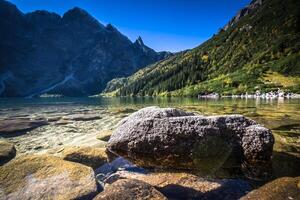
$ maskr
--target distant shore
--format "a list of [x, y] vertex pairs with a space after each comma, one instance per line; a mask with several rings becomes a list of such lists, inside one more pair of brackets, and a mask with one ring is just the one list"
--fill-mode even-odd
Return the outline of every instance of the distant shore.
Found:
[[253, 94], [248, 94], [248, 93], [237, 95], [223, 95], [216, 93], [211, 93], [202, 95], [198, 95], [198, 98], [211, 98], [215, 99], [220, 98], [236, 98], [259, 99], [296, 99], [300, 98], [300, 94], [292, 93], [286, 93], [280, 90], [273, 92], [262, 93], [259, 91]]

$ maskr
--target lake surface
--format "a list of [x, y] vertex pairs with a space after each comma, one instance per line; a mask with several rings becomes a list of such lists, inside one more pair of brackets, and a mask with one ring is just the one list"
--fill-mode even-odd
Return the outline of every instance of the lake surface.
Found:
[[[276, 177], [283, 176], [293, 176], [300, 175], [300, 99], [275, 99], [271, 100], [261, 99], [233, 99], [229, 98], [219, 99], [173, 98], [148, 98], [143, 98], [36, 98], [32, 99], [10, 98], [4, 98], [0, 99], [0, 120], [19, 119], [46, 119], [49, 123], [49, 125], [42, 126], [18, 135], [5, 136], [5, 139], [9, 140], [15, 144], [18, 152], [18, 156], [29, 153], [42, 153], [54, 151], [69, 145], [84, 146], [105, 146], [105, 142], [97, 139], [97, 137], [106, 131], [112, 131], [116, 126], [120, 119], [141, 108], [154, 105], [162, 107], [175, 107], [205, 115], [234, 114], [241, 114], [253, 119], [271, 129], [275, 136], [275, 142], [273, 158], [273, 163], [274, 173]], [[80, 115], [91, 116], [90, 118], [80, 119]], [[98, 119], [93, 117], [98, 115]]]

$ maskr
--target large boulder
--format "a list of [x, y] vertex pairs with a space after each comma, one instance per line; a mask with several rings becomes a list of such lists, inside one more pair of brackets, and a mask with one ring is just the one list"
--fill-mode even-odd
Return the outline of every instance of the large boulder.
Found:
[[167, 200], [167, 198], [153, 187], [149, 184], [145, 183], [145, 182], [133, 179], [121, 179], [111, 184], [106, 185], [103, 192], [102, 192], [93, 199], [95, 200]]
[[283, 177], [266, 184], [258, 189], [252, 191], [242, 198], [240, 199], [243, 200], [258, 200], [256, 199], [265, 200], [281, 200], [286, 199], [295, 200], [300, 198], [300, 177], [294, 177], [296, 178], [288, 177]]
[[241, 115], [207, 116], [196, 115], [173, 108], [167, 108], [149, 107], [140, 110], [134, 113], [120, 122], [117, 128], [111, 136], [107, 146], [108, 150], [126, 158], [143, 167], [159, 167], [166, 168], [195, 170], [201, 172], [213, 172], [221, 167], [228, 168], [236, 167], [246, 163], [251, 164], [263, 163], [268, 162], [271, 156], [274, 142], [274, 138], [270, 130]]
[[107, 162], [107, 156], [105, 150], [105, 148], [82, 147], [66, 147], [62, 152], [62, 158], [65, 160], [69, 161], [76, 162], [86, 165], [95, 169], [101, 166]]
[[33, 155], [31, 156], [19, 157], [0, 167], [0, 199], [12, 199], [10, 200], [19, 199], [25, 200], [46, 199], [74, 199], [91, 198], [96, 195], [97, 189], [96, 183], [93, 170], [89, 167], [76, 163], [65, 161], [57, 157], [51, 156], [43, 156]]
[[3, 140], [0, 140], [0, 165], [2, 165], [14, 158], [16, 155], [16, 150], [14, 145], [10, 143]]

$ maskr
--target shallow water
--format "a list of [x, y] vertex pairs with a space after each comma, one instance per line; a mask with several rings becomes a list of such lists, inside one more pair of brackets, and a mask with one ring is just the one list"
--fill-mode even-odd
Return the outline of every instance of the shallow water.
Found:
[[[276, 139], [273, 157], [273, 165], [276, 177], [281, 176], [293, 176], [300, 175], [300, 171], [298, 169], [300, 161], [300, 99], [273, 100], [253, 99], [219, 99], [173, 98], [152, 98], [147, 98], [38, 98], [34, 99], [6, 98], [0, 99], [0, 120], [23, 118], [36, 119], [42, 118], [49, 120], [49, 125], [43, 126], [16, 136], [6, 138], [15, 144], [17, 148], [19, 156], [28, 153], [41, 153], [55, 151], [66, 146], [72, 145], [83, 146], [104, 146], [105, 142], [98, 140], [97, 137], [102, 131], [113, 130], [120, 119], [141, 108], [155, 105], [163, 107], [176, 107], [206, 115], [231, 114], [241, 114], [253, 119], [273, 130]], [[72, 116], [77, 114], [87, 114], [101, 117], [100, 119], [82, 120], [70, 120], [67, 116]]]

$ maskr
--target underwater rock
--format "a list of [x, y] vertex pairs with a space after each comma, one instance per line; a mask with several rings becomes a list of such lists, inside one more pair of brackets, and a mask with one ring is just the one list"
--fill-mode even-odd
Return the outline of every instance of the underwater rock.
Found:
[[108, 150], [126, 158], [138, 165], [144, 167], [156, 167], [168, 169], [179, 169], [192, 170], [204, 172], [213, 172], [221, 167], [230, 168], [239, 166], [243, 163], [261, 163], [268, 162], [271, 156], [274, 142], [274, 138], [270, 130], [241, 115], [207, 116], [196, 115], [173, 108], [167, 108], [150, 107], [139, 110], [120, 122], [117, 128], [113, 133], [110, 138], [107, 145]]
[[64, 120], [80, 121], [86, 121], [93, 120], [102, 119], [100, 118], [102, 117], [97, 114], [90, 114], [92, 113], [88, 114], [87, 113], [85, 114], [75, 114], [67, 115], [61, 118]]
[[113, 131], [111, 130], [105, 130], [101, 131], [97, 136], [97, 139], [100, 140], [107, 142], [109, 139]]
[[10, 143], [3, 140], [0, 140], [0, 165], [2, 165], [6, 163], [12, 159], [16, 156], [16, 150], [14, 145]]
[[21, 134], [29, 130], [31, 130], [39, 127], [45, 125], [49, 124], [48, 123], [45, 119], [39, 119], [21, 118], [17, 118], [13, 119], [6, 119], [0, 120], [0, 135], [5, 137], [9, 137]]
[[145, 173], [147, 174], [124, 171], [119, 171], [113, 175], [117, 176], [121, 179], [134, 179], [142, 181], [147, 183], [153, 186], [165, 196], [169, 199], [175, 200], [188, 199], [198, 199], [205, 200], [218, 199], [227, 200], [238, 199], [243, 196], [252, 189], [249, 183], [243, 180], [239, 179], [205, 179], [192, 174], [186, 173], [173, 173], [165, 172]]
[[153, 187], [150, 185], [144, 182], [138, 180], [132, 179], [120, 179], [111, 184], [107, 184], [104, 189], [104, 191], [97, 195], [94, 199], [95, 200], [127, 200], [131, 199], [138, 200], [167, 200], [167, 198], [161, 193]]
[[279, 178], [273, 181], [268, 183], [261, 187], [257, 189], [252, 191], [242, 198], [240, 199], [243, 200], [254, 200], [258, 199], [265, 200], [280, 200], [287, 199], [294, 200], [299, 199], [300, 195], [300, 177], [294, 177], [296, 178], [288, 177], [282, 177], [284, 178]]
[[107, 162], [107, 156], [105, 152], [106, 149], [104, 148], [83, 147], [66, 147], [62, 152], [62, 158], [65, 160], [80, 163], [84, 165], [86, 165], [93, 168], [94, 169], [101, 166]]
[[44, 156], [32, 155], [17, 158], [0, 167], [0, 199], [33, 199], [31, 200], [40, 199], [56, 199], [61, 200], [66, 199], [70, 199], [93, 198], [96, 194], [97, 188], [93, 170], [89, 167], [76, 163], [65, 161], [57, 157], [44, 155]]

